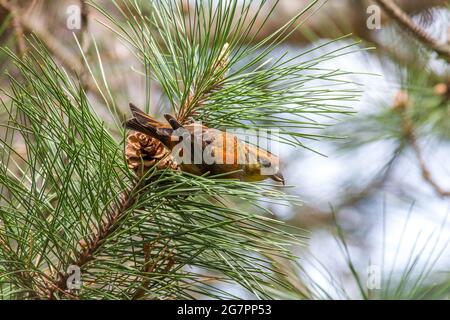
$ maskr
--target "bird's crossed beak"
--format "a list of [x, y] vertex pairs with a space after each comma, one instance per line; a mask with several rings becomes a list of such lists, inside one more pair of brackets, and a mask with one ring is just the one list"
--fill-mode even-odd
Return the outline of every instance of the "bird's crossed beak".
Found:
[[271, 177], [274, 181], [281, 182], [284, 186], [285, 184], [285, 180], [281, 172], [279, 171]]

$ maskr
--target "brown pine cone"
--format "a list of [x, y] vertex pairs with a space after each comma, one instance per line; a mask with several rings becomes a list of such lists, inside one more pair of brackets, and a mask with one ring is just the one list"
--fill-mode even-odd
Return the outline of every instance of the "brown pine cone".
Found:
[[127, 138], [127, 143], [125, 149], [125, 155], [129, 168], [134, 170], [137, 175], [141, 178], [150, 169], [156, 165], [157, 169], [164, 169], [168, 168], [174, 170], [178, 170], [178, 166], [170, 153], [159, 140], [139, 132], [131, 131]]

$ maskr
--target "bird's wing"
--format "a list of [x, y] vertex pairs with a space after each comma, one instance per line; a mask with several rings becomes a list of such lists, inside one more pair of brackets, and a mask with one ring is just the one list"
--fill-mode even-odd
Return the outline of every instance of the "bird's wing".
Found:
[[172, 143], [171, 138], [173, 133], [173, 129], [169, 127], [164, 125], [155, 119], [148, 115], [137, 107], [134, 104], [130, 103], [130, 108], [134, 117], [131, 119], [125, 122], [125, 127], [129, 129], [141, 132], [159, 140], [167, 147], [170, 148]]
[[129, 105], [132, 113], [135, 119], [140, 123], [145, 126], [149, 125], [155, 127], [164, 127], [164, 125], [163, 124], [147, 114], [139, 108], [133, 104], [131, 102]]
[[175, 130], [180, 129], [178, 128], [183, 128], [183, 125], [180, 123], [179, 123], [177, 119], [169, 114], [164, 114], [165, 119], [169, 122], [170, 126]]

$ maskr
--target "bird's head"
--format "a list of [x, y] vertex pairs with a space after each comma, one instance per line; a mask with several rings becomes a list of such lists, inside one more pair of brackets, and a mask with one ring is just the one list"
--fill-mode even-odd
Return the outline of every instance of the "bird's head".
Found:
[[259, 164], [260, 162], [260, 167], [261, 175], [266, 176], [277, 182], [281, 182], [284, 186], [285, 185], [285, 181], [284, 177], [279, 168], [279, 159], [272, 155], [270, 157], [266, 158], [260, 159]]
[[248, 181], [261, 181], [269, 178], [277, 182], [281, 182], [284, 186], [285, 182], [284, 177], [279, 168], [280, 163], [279, 158], [267, 151], [260, 149], [256, 147], [252, 147], [248, 149], [249, 157], [249, 164], [246, 169], [246, 176]]

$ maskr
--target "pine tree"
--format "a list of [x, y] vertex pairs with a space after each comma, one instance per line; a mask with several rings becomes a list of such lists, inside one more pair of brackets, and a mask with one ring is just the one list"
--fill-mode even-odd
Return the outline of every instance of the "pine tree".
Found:
[[[278, 259], [295, 265], [296, 258], [289, 249], [294, 244], [301, 244], [305, 238], [305, 232], [271, 218], [267, 203], [300, 204], [298, 199], [267, 183], [248, 183], [211, 176], [194, 176], [174, 170], [169, 166], [158, 166], [161, 157], [155, 157], [141, 174], [136, 174], [137, 148], [130, 150], [130, 143], [137, 143], [136, 136], [128, 136], [122, 126], [123, 118], [105, 77], [91, 79], [114, 121], [106, 124], [97, 112], [87, 94], [86, 77], [76, 78], [57, 62], [38, 38], [27, 39], [28, 51], [21, 57], [4, 47], [3, 52], [14, 62], [16, 75], [10, 74], [10, 90], [3, 93], [9, 98], [2, 101], [2, 107], [8, 115], [5, 134], [2, 139], [0, 222], [0, 290], [2, 299], [169, 299], [202, 297], [219, 298], [235, 298], [232, 292], [225, 289], [228, 284], [237, 285], [256, 298], [275, 298], [274, 288], [294, 289], [283, 270], [275, 267]], [[93, 4], [110, 21], [105, 25], [125, 41], [140, 61], [147, 86], [154, 80], [164, 89], [160, 107], [168, 108], [182, 123], [192, 118], [215, 128], [281, 128], [278, 134], [270, 136], [271, 140], [302, 147], [302, 139], [317, 139], [323, 126], [316, 119], [351, 112], [346, 107], [325, 102], [352, 99], [356, 92], [339, 89], [341, 71], [321, 70], [317, 64], [353, 50], [351, 46], [331, 51], [313, 60], [303, 59], [305, 51], [293, 56], [274, 54], [276, 48], [296, 29], [314, 2], [273, 34], [252, 45], [242, 41], [260, 29], [259, 21], [265, 22], [273, 10], [265, 1], [257, 4], [252, 1], [196, 1], [193, 11], [186, 17], [179, 2], [162, 0], [140, 5], [133, 1], [123, 1], [115, 6], [126, 23], [122, 23], [110, 12]], [[94, 65], [84, 58], [86, 74], [94, 75], [93, 70], [103, 68], [100, 60]], [[332, 89], [314, 86], [315, 79], [327, 81]], [[25, 150], [17, 148], [17, 141], [23, 142]], [[145, 110], [154, 109], [148, 100]], [[249, 16], [255, 9], [258, 17]]]
[[[449, 138], [448, 42], [441, 41], [442, 25], [426, 27], [434, 17], [448, 13], [448, 1], [367, 0], [323, 1], [311, 0], [209, 0], [95, 1], [79, 0], [80, 29], [70, 33], [63, 27], [53, 34], [52, 29], [61, 22], [44, 22], [44, 29], [32, 17], [26, 1], [0, 1], [0, 81], [0, 299], [218, 299], [241, 298], [280, 299], [447, 299], [450, 285], [448, 270], [440, 270], [448, 249], [448, 213], [443, 222], [431, 213], [435, 228], [429, 235], [420, 233], [409, 243], [422, 194], [428, 193], [426, 209], [430, 198], [448, 201], [448, 188], [438, 169], [446, 166], [431, 159], [434, 152], [442, 150]], [[333, 191], [321, 202], [293, 195], [308, 188], [311, 180], [297, 181], [286, 175], [287, 188], [267, 182], [249, 183], [210, 174], [199, 176], [183, 173], [171, 153], [156, 139], [124, 128], [124, 122], [131, 117], [127, 103], [134, 103], [158, 120], [167, 112], [184, 124], [199, 122], [215, 129], [267, 134], [267, 145], [298, 150], [300, 155], [330, 153], [323, 139], [350, 159], [363, 152], [367, 162], [377, 161], [363, 149], [375, 143], [391, 145], [379, 150], [382, 166], [363, 180], [349, 160]], [[387, 84], [394, 95], [392, 100], [378, 84], [378, 76], [363, 74], [372, 79], [370, 87], [361, 87], [358, 74], [342, 70], [343, 60], [357, 63], [364, 59], [395, 79]], [[371, 30], [367, 24], [368, 6], [378, 5], [383, 31]], [[49, 9], [40, 18], [63, 12], [69, 2], [41, 1], [37, 7]], [[398, 179], [398, 171], [408, 161], [422, 185], [412, 188], [410, 179]], [[417, 201], [405, 213], [404, 226], [390, 224], [401, 217], [392, 208], [405, 199]], [[314, 255], [313, 249], [318, 234], [322, 238], [319, 251], [333, 252], [334, 266]], [[383, 96], [369, 101], [371, 108], [359, 110], [357, 102], [362, 91]], [[282, 157], [282, 167], [299, 167], [300, 159]], [[126, 55], [111, 52], [120, 40], [129, 51]], [[276, 214], [282, 207], [292, 215], [285, 220]], [[142, 91], [135, 97], [137, 82], [143, 82]], [[395, 232], [395, 239], [387, 237], [388, 232]], [[388, 203], [393, 195], [397, 204]]]

